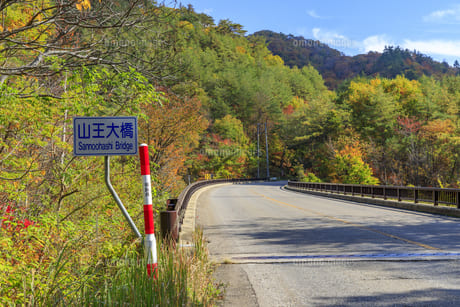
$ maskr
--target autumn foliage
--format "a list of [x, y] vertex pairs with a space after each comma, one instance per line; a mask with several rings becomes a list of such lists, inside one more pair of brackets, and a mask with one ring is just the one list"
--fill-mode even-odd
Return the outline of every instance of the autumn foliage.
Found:
[[[155, 213], [164, 210], [166, 198], [175, 198], [187, 183], [206, 178], [254, 177], [267, 175], [266, 156], [271, 177], [346, 183], [458, 187], [460, 183], [460, 79], [454, 68], [439, 66], [422, 55], [390, 47], [382, 55], [370, 54], [339, 62], [340, 54], [324, 54], [327, 48], [310, 50], [310, 63], [298, 62], [299, 51], [288, 58], [273, 54], [262, 35], [245, 36], [244, 27], [225, 19], [216, 24], [212, 17], [195, 11], [192, 6], [171, 8], [148, 1], [99, 1], [73, 0], [57, 1], [1, 1], [0, 56], [0, 279], [0, 304], [79, 305], [81, 290], [85, 287], [95, 293], [109, 284], [116, 272], [113, 264], [134, 248], [136, 240], [104, 185], [103, 161], [98, 157], [74, 157], [72, 117], [77, 116], [137, 116], [139, 120], [139, 142], [148, 144], [150, 149]], [[142, 191], [137, 157], [112, 157], [112, 182], [136, 223], [142, 225]], [[365, 77], [351, 68], [372, 72]], [[342, 69], [326, 71], [326, 66]]]

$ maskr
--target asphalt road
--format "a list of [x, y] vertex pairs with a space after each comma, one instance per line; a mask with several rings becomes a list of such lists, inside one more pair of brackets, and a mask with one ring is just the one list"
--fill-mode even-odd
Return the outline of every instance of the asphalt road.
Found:
[[262, 183], [218, 186], [202, 193], [198, 199], [196, 223], [203, 227], [212, 258], [220, 264], [215, 276], [227, 286], [223, 306], [460, 306], [460, 220], [452, 218], [342, 201], [285, 191], [281, 187], [286, 183]]

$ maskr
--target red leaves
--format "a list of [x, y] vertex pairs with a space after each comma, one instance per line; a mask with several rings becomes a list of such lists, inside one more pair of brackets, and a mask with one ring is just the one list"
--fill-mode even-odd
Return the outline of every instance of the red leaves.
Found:
[[[10, 231], [20, 232], [22, 229], [26, 229], [30, 226], [37, 226], [36, 223], [26, 218], [22, 219], [21, 219], [14, 215], [16, 210], [10, 205], [6, 205], [5, 215], [0, 219], [1, 223], [1, 228]], [[4, 206], [0, 206], [0, 210], [2, 207]]]
[[403, 134], [414, 134], [418, 133], [422, 125], [420, 121], [417, 121], [415, 117], [398, 117], [398, 119], [397, 120], [400, 128], [400, 132]]
[[294, 111], [295, 110], [293, 105], [289, 105], [283, 109], [283, 114], [288, 115], [292, 114]]

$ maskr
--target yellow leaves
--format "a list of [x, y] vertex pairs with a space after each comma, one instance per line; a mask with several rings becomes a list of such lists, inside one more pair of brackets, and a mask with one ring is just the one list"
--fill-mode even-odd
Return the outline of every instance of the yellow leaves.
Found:
[[415, 80], [409, 80], [402, 76], [398, 76], [394, 79], [390, 80], [386, 79], [383, 85], [386, 93], [390, 93], [398, 100], [405, 101], [414, 100], [418, 100], [422, 99], [422, 95], [421, 86], [419, 82]]
[[373, 79], [370, 81], [370, 85], [374, 87], [375, 87], [379, 86], [382, 82], [380, 78], [374, 78], [376, 79]]
[[79, 11], [88, 10], [92, 7], [91, 6], [90, 0], [78, 0], [76, 3], [76, 7]]
[[294, 96], [290, 102], [289, 105], [291, 105], [295, 108], [293, 109], [297, 109], [305, 105], [308, 105], [308, 101], [305, 100], [298, 96]]
[[445, 120], [437, 119], [429, 122], [420, 129], [424, 137], [428, 138], [432, 140], [437, 140], [442, 142], [447, 141], [453, 141], [451, 136], [454, 135], [455, 127], [451, 120]]
[[274, 55], [270, 54], [271, 55], [268, 55], [264, 58], [265, 60], [269, 66], [282, 66], [284, 65], [284, 61], [278, 55]]
[[[76, 4], [76, 8], [80, 11], [87, 10], [91, 9], [91, 5], [90, 0], [77, 0], [75, 6]], [[101, 2], [101, 0], [98, 1]]]
[[368, 100], [370, 96], [376, 95], [379, 90], [381, 89], [382, 81], [380, 78], [374, 78], [368, 82], [356, 81], [352, 81], [349, 88], [349, 95], [348, 100], [352, 103], [362, 104], [363, 102]]
[[[14, 67], [20, 63], [27, 62], [36, 57], [42, 50], [36, 47], [37, 45], [44, 44], [55, 29], [55, 25], [43, 22], [50, 18], [48, 14], [52, 15], [52, 8], [51, 0], [43, 0], [41, 1], [17, 1], [9, 6], [7, 10], [4, 10], [0, 28], [0, 32], [8, 31], [12, 32], [9, 37], [15, 41], [15, 45], [19, 46], [13, 56], [6, 58], [7, 64], [4, 66], [10, 66]], [[28, 46], [33, 44], [34, 48], [23, 48]]]
[[187, 31], [192, 31], [194, 28], [193, 24], [189, 23], [191, 22], [185, 21], [180, 21], [179, 23], [179, 27]]

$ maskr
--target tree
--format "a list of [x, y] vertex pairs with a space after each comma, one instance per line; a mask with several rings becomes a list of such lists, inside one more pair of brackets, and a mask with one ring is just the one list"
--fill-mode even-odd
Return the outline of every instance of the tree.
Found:
[[248, 31], [243, 30], [243, 26], [239, 24], [234, 23], [227, 19], [222, 19], [219, 23], [216, 29], [218, 33], [226, 34], [243, 35]]
[[460, 147], [459, 126], [453, 121], [449, 119], [445, 120], [437, 119], [427, 123], [421, 127], [420, 134], [426, 157], [426, 164], [423, 165], [425, 184], [433, 186], [438, 186], [442, 187], [451, 186], [456, 187], [460, 181], [460, 174], [459, 170], [460, 156]]
[[144, 102], [141, 107], [146, 116], [140, 120], [140, 139], [150, 145], [151, 151], [150, 159], [153, 163], [152, 172], [157, 180], [162, 184], [157, 188], [171, 192], [178, 193], [182, 187], [181, 177], [187, 173], [187, 162], [193, 154], [193, 150], [198, 147], [200, 136], [207, 127], [208, 124], [202, 113], [200, 101], [195, 98], [177, 96], [166, 88], [162, 88], [161, 105], [150, 102]]
[[[123, 40], [123, 36], [128, 30], [147, 28], [155, 20], [161, 18], [161, 10], [141, 0], [120, 1], [116, 0], [100, 1], [78, 0], [46, 0], [42, 1], [28, 0], [7, 0], [0, 3], [0, 11], [2, 22], [0, 29], [0, 83], [4, 83], [10, 76], [28, 76], [38, 78], [49, 77], [78, 67], [96, 65], [103, 65], [122, 68], [126, 71], [129, 66], [137, 67], [141, 55], [126, 52], [126, 46], [139, 45], [139, 41]], [[120, 55], [124, 55], [124, 61], [120, 60]], [[131, 54], [130, 58], [125, 55]], [[136, 55], [139, 59], [134, 60]]]
[[[361, 149], [361, 146], [358, 141], [351, 142], [347, 140], [341, 149], [335, 149], [331, 147], [332, 158], [329, 163], [329, 168], [332, 170], [330, 175], [333, 182], [352, 184], [378, 184], [379, 180], [373, 176], [373, 172], [369, 165], [363, 161], [364, 154]], [[339, 141], [336, 145], [341, 146]]]
[[386, 139], [390, 138], [393, 133], [396, 120], [396, 116], [397, 112], [395, 98], [394, 96], [386, 92], [383, 84], [384, 80], [376, 78], [369, 81], [361, 82], [352, 81], [344, 99], [345, 106], [351, 111], [351, 120], [352, 124], [360, 133], [362, 138], [372, 140], [380, 145], [384, 144]]
[[215, 124], [214, 122], [213, 130], [224, 139], [229, 139], [239, 144], [246, 145], [249, 141], [244, 132], [242, 122], [236, 118], [230, 115], [227, 115], [221, 119], [216, 119]]
[[230, 115], [228, 115], [220, 119], [216, 119], [213, 125], [209, 130], [210, 133], [203, 138], [200, 148], [200, 155], [199, 159], [202, 164], [194, 167], [201, 170], [194, 169], [198, 176], [202, 176], [206, 173], [212, 173], [218, 178], [234, 177], [232, 178], [244, 177], [247, 170], [249, 158], [249, 140], [243, 129], [243, 123], [238, 119]]

